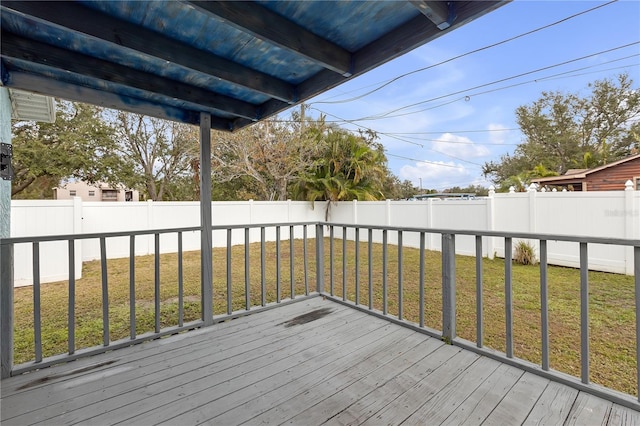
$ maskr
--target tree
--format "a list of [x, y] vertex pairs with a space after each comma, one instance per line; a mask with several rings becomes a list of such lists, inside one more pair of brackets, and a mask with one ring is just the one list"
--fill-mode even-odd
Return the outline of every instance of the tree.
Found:
[[244, 192], [248, 197], [264, 200], [288, 200], [290, 186], [312, 161], [318, 149], [311, 139], [301, 134], [299, 127], [273, 119], [269, 119], [251, 126], [236, 133], [212, 132], [212, 161], [213, 179], [218, 183], [230, 183], [243, 184], [243, 191], [239, 187], [237, 192]]
[[486, 163], [483, 168], [484, 175], [491, 177], [494, 182], [504, 187], [509, 180], [516, 181], [521, 178], [541, 177], [540, 172], [546, 171], [557, 174], [563, 174], [570, 168], [591, 168], [624, 158], [640, 148], [639, 125], [631, 120], [640, 114], [640, 90], [633, 87], [633, 80], [626, 74], [620, 74], [615, 80], [607, 79], [594, 82], [588, 85], [591, 93], [586, 97], [581, 97], [577, 94], [566, 94], [559, 92], [543, 92], [542, 97], [530, 105], [521, 106], [516, 109], [517, 122], [526, 138], [515, 150], [512, 156], [508, 154], [501, 157], [500, 161]]
[[141, 187], [145, 189], [148, 198], [155, 201], [164, 200], [191, 199], [193, 177], [195, 172], [193, 160], [198, 158], [198, 131], [196, 127], [181, 123], [169, 121], [121, 111], [117, 111], [112, 118], [114, 127], [119, 143], [120, 152], [122, 159], [133, 172], [127, 179], [123, 179], [122, 183], [130, 187]]
[[111, 183], [119, 182], [121, 176], [126, 173], [119, 156], [112, 129], [102, 117], [103, 110], [96, 106], [57, 100], [56, 119], [55, 123], [44, 123], [20, 121], [12, 123], [13, 158], [14, 178], [12, 182], [12, 196], [19, 198], [46, 198], [52, 196], [52, 188], [59, 185], [63, 179], [77, 179], [93, 183], [100, 181]]
[[382, 145], [375, 142], [377, 136], [371, 132], [355, 135], [345, 130], [335, 128], [317, 129], [309, 129], [315, 136], [322, 149], [318, 158], [299, 178], [294, 187], [294, 193], [297, 199], [304, 199], [310, 201], [327, 201], [327, 216], [330, 204], [337, 201], [362, 200], [371, 201], [385, 198], [382, 190], [388, 171]]

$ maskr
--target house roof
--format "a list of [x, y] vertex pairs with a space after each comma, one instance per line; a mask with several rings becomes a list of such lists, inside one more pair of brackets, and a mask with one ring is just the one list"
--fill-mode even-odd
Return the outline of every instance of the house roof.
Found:
[[535, 183], [552, 184], [569, 184], [579, 182], [584, 179], [589, 175], [634, 160], [640, 159], [640, 154], [636, 154], [624, 158], [620, 160], [591, 169], [569, 169], [565, 175], [531, 179], [531, 181]]
[[234, 130], [287, 109], [405, 53], [505, 4], [508, 0], [484, 1], [301, 1], [255, 1], [251, 2], [100, 0], [65, 2], [6, 1], [1, 0], [1, 54], [0, 75], [3, 86], [194, 124], [199, 123], [200, 112], [211, 113], [213, 129]]

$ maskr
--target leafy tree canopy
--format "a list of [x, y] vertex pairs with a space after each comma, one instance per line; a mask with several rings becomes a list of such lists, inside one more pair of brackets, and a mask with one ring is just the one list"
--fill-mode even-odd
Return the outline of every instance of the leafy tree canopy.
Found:
[[115, 140], [113, 130], [102, 118], [102, 109], [94, 106], [57, 100], [56, 119], [55, 123], [42, 123], [22, 121], [13, 122], [12, 133], [14, 177], [12, 184], [12, 197], [17, 198], [36, 198], [51, 197], [53, 187], [58, 186], [63, 179], [79, 179], [93, 183], [99, 181], [114, 183], [119, 181], [122, 174], [127, 172], [122, 168]]
[[616, 79], [604, 79], [588, 84], [590, 92], [585, 98], [575, 93], [543, 92], [541, 98], [529, 105], [520, 106], [516, 110], [517, 122], [524, 135], [524, 141], [517, 147], [512, 155], [506, 154], [497, 162], [484, 163], [483, 173], [503, 189], [513, 186], [517, 188], [526, 186], [530, 178], [564, 174], [571, 168], [592, 168], [624, 158], [640, 149], [640, 122], [632, 120], [640, 115], [640, 90], [634, 87], [629, 74], [619, 74]]

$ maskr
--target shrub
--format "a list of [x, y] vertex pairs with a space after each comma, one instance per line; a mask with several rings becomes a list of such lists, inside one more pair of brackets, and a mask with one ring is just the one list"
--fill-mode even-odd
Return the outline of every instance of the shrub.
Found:
[[516, 243], [513, 258], [514, 262], [524, 265], [536, 265], [537, 261], [534, 247], [530, 243], [526, 241], [521, 240]]

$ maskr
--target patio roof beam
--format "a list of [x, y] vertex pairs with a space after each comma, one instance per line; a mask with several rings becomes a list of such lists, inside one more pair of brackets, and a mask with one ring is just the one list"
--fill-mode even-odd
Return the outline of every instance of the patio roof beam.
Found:
[[334, 72], [346, 77], [352, 76], [352, 56], [350, 52], [334, 43], [319, 36], [266, 8], [252, 2], [204, 1], [190, 1], [189, 3], [196, 7], [209, 13], [214, 17], [242, 31], [250, 34], [259, 39], [304, 56], [308, 59]]
[[184, 83], [138, 70], [34, 40], [28, 39], [2, 30], [2, 56], [22, 60], [28, 60], [46, 66], [53, 66], [82, 75], [88, 76], [154, 93], [162, 92], [166, 95], [181, 100], [197, 104], [223, 112], [228, 112], [250, 120], [258, 120], [258, 111], [256, 106], [197, 87]]
[[[164, 106], [147, 100], [119, 95], [97, 89], [87, 87], [73, 86], [64, 82], [51, 79], [20, 71], [13, 71], [8, 74], [7, 86], [15, 88], [43, 93], [56, 97], [73, 101], [89, 103], [103, 107], [127, 111], [163, 119], [182, 122], [198, 126], [199, 120], [199, 114], [191, 110]], [[234, 121], [212, 117], [212, 129], [229, 131], [234, 128]]]
[[448, 2], [442, 1], [414, 0], [409, 0], [415, 7], [441, 30], [448, 28], [451, 24], [455, 16], [451, 11], [448, 5]]
[[[206, 51], [200, 50], [190, 45], [137, 25], [121, 20], [72, 2], [66, 2], [63, 9], [55, 2], [2, 1], [3, 6], [37, 18], [52, 22], [75, 31], [173, 63], [206, 74], [259, 93], [293, 104], [297, 101], [295, 86], [285, 81], [241, 65]], [[102, 25], [93, 25], [98, 21]]]

